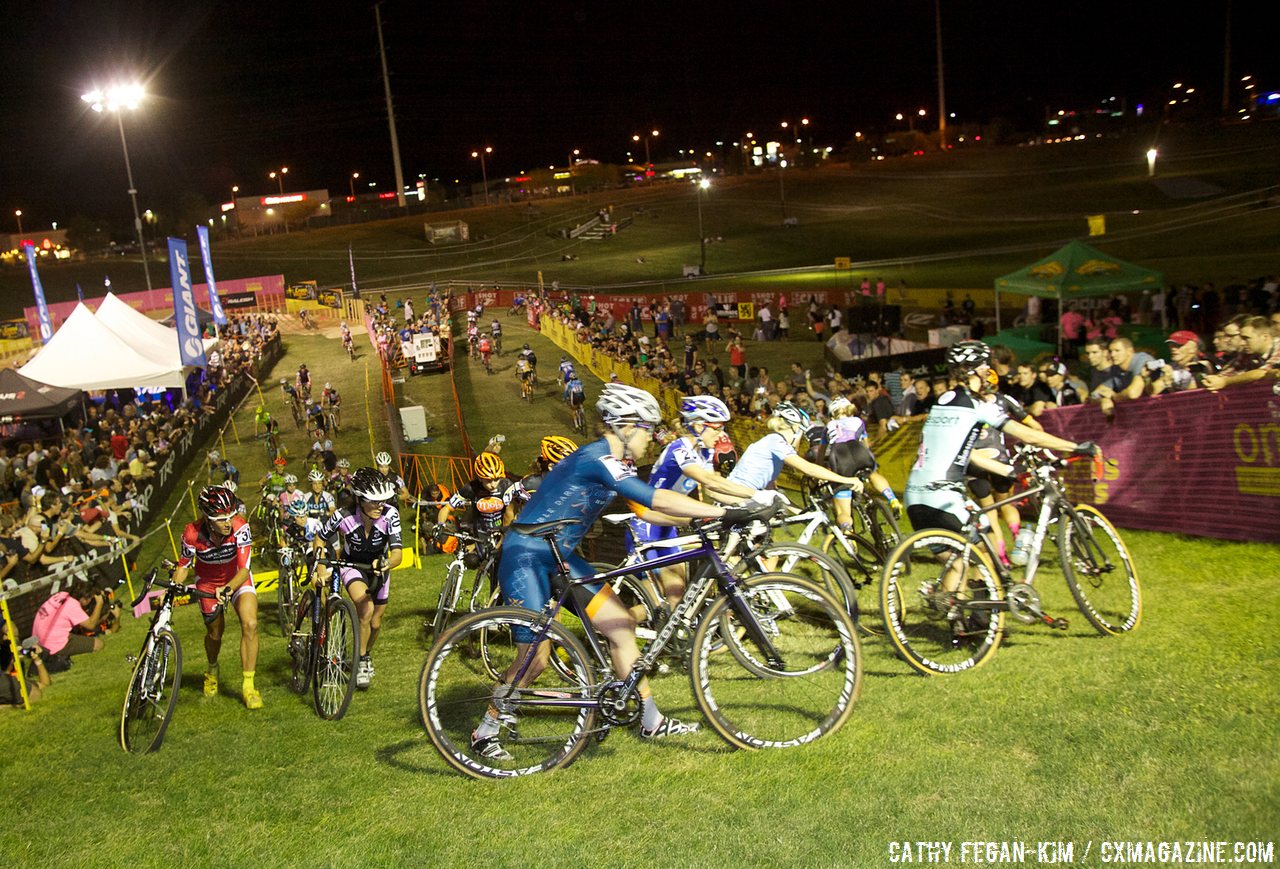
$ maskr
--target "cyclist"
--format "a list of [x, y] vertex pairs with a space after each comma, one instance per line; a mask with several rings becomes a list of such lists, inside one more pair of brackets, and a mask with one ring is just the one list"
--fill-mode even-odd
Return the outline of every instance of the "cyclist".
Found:
[[517, 357], [515, 364], [515, 370], [518, 378], [521, 384], [522, 394], [527, 394], [532, 385], [534, 376], [532, 367], [525, 356], [521, 355]]
[[290, 506], [295, 501], [304, 501], [305, 495], [298, 486], [299, 481], [297, 476], [293, 474], [287, 474], [284, 476], [285, 486], [285, 491], [279, 495], [277, 501], [282, 511], [287, 514]]
[[344, 457], [337, 460], [334, 471], [329, 476], [327, 483], [328, 490], [335, 493], [342, 493], [348, 488], [352, 475], [350, 469], [350, 460]]
[[342, 344], [344, 351], [348, 353], [349, 357], [354, 357], [355, 352], [353, 336], [348, 329], [342, 336]]
[[357, 505], [351, 510], [341, 509], [330, 516], [321, 529], [320, 536], [329, 548], [340, 546], [343, 560], [371, 564], [370, 570], [346, 567], [340, 569], [341, 579], [356, 607], [360, 623], [360, 659], [356, 675], [356, 687], [367, 690], [375, 673], [370, 655], [374, 647], [389, 598], [389, 572], [400, 564], [402, 556], [400, 516], [392, 502], [395, 496], [393, 484], [373, 468], [363, 467], [354, 473], [351, 485]]
[[309, 400], [311, 392], [311, 385], [310, 374], [305, 363], [301, 363], [296, 376], [296, 391], [300, 396]]
[[253, 686], [258, 650], [257, 616], [258, 604], [250, 567], [252, 537], [249, 525], [237, 512], [238, 503], [234, 493], [221, 486], [208, 486], [199, 493], [198, 503], [202, 518], [187, 525], [181, 536], [181, 554], [173, 576], [173, 583], [183, 584], [194, 570], [196, 589], [217, 594], [215, 599], [198, 599], [206, 627], [205, 649], [208, 663], [203, 688], [206, 697], [215, 697], [219, 690], [218, 659], [225, 627], [225, 608], [229, 604], [235, 609], [241, 625], [242, 698], [249, 710], [263, 707], [262, 694]]
[[314, 402], [312, 398], [309, 397], [305, 399], [305, 405], [306, 427], [311, 430], [324, 430], [325, 424], [322, 408]]
[[531, 373], [531, 382], [536, 385], [537, 381], [536, 369], [537, 363], [537, 359], [536, 355], [528, 343], [525, 343], [520, 352], [519, 356], [527, 362], [528, 368]]
[[543, 438], [540, 443], [540, 454], [535, 460], [531, 472], [520, 480], [520, 499], [526, 503], [538, 489], [545, 474], [560, 461], [569, 456], [579, 448], [577, 443], [563, 436], [554, 435]]
[[334, 496], [329, 492], [325, 490], [325, 473], [317, 468], [308, 473], [310, 489], [302, 498], [308, 516], [320, 520], [328, 519], [335, 511], [337, 506]]
[[770, 432], [747, 447], [728, 476], [727, 480], [755, 489], [766, 489], [775, 482], [784, 465], [804, 475], [849, 487], [852, 492], [861, 492], [864, 486], [857, 478], [843, 475], [803, 458], [796, 449], [813, 425], [809, 415], [794, 404], [783, 401], [776, 406], [767, 422]]
[[[756, 495], [756, 491], [748, 486], [728, 481], [714, 472], [712, 465], [713, 451], [730, 417], [729, 408], [719, 399], [708, 396], [695, 396], [683, 399], [680, 410], [684, 433], [670, 442], [662, 451], [653, 465], [648, 482], [651, 487], [691, 495], [699, 488], [719, 501], [737, 504]], [[678, 565], [659, 571], [664, 593], [672, 608], [682, 599], [686, 585], [687, 565]], [[677, 529], [670, 525], [656, 525], [638, 517], [630, 520], [635, 542], [650, 542], [671, 539], [679, 535]], [[668, 547], [646, 549], [646, 558], [655, 558], [679, 551]], [[633, 540], [628, 537], [628, 551], [634, 551]]]
[[583, 423], [583, 407], [586, 397], [584, 384], [570, 368], [569, 378], [564, 385], [564, 399], [570, 407], [574, 417], [575, 426], [581, 428]]
[[380, 451], [375, 456], [374, 460], [377, 471], [385, 477], [393, 486], [396, 493], [401, 502], [407, 502], [410, 496], [404, 481], [402, 477], [391, 470], [392, 458], [387, 451]]
[[501, 356], [501, 345], [503, 330], [500, 322], [496, 317], [491, 321], [490, 328], [490, 335], [492, 342], [494, 351], [497, 355]]
[[[230, 461], [222, 457], [217, 450], [208, 453], [209, 471], [209, 480], [211, 484], [229, 481], [239, 482], [240, 472]], [[215, 477], [221, 478], [215, 481]]]
[[492, 453], [485, 452], [478, 455], [473, 464], [474, 478], [460, 488], [448, 499], [449, 506], [455, 513], [467, 509], [463, 524], [477, 532], [477, 537], [494, 534], [513, 519], [515, 512], [514, 502], [520, 491], [519, 485], [506, 476], [505, 467], [500, 457]]
[[480, 338], [478, 328], [473, 320], [468, 326], [467, 335], [469, 354], [472, 358], [478, 356], [478, 346]]
[[[902, 505], [885, 477], [878, 472], [877, 462], [868, 445], [866, 423], [857, 414], [857, 407], [845, 396], [836, 396], [828, 407], [831, 418], [826, 426], [827, 450], [827, 464], [833, 471], [848, 476], [864, 469], [870, 469], [869, 480], [874, 488], [883, 495], [896, 517], [902, 514]], [[834, 504], [837, 521], [841, 528], [848, 530], [852, 527], [852, 491], [842, 485], [835, 492]]]
[[334, 432], [339, 431], [342, 399], [337, 388], [333, 387], [328, 383], [326, 383], [322, 399], [323, 409], [331, 418]]
[[287, 461], [282, 455], [274, 459], [272, 469], [258, 481], [258, 487], [266, 494], [270, 494], [277, 497], [287, 489], [287, 477], [284, 471]]
[[[1091, 442], [1075, 443], [1032, 428], [1009, 418], [1002, 404], [984, 401], [982, 397], [996, 388], [988, 378], [992, 368], [991, 348], [979, 341], [966, 340], [950, 346], [946, 360], [959, 385], [942, 395], [930, 409], [923, 428], [918, 456], [909, 474], [904, 494], [908, 518], [915, 529], [938, 528], [962, 532], [969, 515], [965, 505], [965, 478], [968, 466], [1007, 476], [1015, 472], [1012, 466], [972, 452], [982, 426], [986, 425], [1027, 443], [1055, 450], [1093, 455], [1098, 448]], [[950, 582], [958, 583], [958, 574]]]
[[284, 527], [284, 535], [289, 542], [305, 548], [308, 545], [317, 546], [316, 541], [323, 524], [321, 520], [308, 516], [306, 503], [300, 500], [294, 500], [288, 507], [288, 520]]
[[567, 356], [562, 356], [559, 365], [559, 374], [562, 385], [567, 385], [571, 379], [575, 378], [576, 375], [573, 363]]
[[490, 359], [493, 348], [490, 339], [487, 335], [480, 335], [478, 343], [478, 349], [480, 357], [486, 370], [492, 371], [490, 367], [491, 363]]
[[340, 330], [344, 345], [351, 337], [352, 333], [346, 321], [342, 321], [340, 324]]
[[[584, 535], [616, 496], [622, 496], [642, 518], [662, 522], [693, 518], [724, 518], [737, 524], [760, 514], [760, 506], [727, 508], [702, 503], [668, 489], [654, 489], [637, 479], [634, 463], [642, 459], [662, 418], [656, 399], [641, 389], [613, 383], [602, 392], [596, 406], [605, 427], [605, 435], [559, 461], [521, 514], [524, 522], [537, 523], [567, 519], [578, 521], [557, 533], [556, 542], [574, 577], [591, 576], [593, 568], [574, 550]], [[522, 533], [519, 524], [505, 533], [499, 577], [504, 598], [536, 611], [547, 603], [557, 565], [545, 540]], [[609, 585], [586, 588], [586, 609], [595, 627], [607, 637], [616, 674], [628, 673], [639, 656], [635, 638], [635, 622]], [[653, 739], [695, 732], [697, 726], [664, 716], [658, 709], [647, 678], [638, 684], [642, 703], [640, 738]], [[472, 748], [488, 758], [511, 759], [499, 738], [504, 722], [491, 707], [472, 735]], [[540, 648], [524, 676], [527, 685], [546, 667], [550, 652], [549, 643]], [[513, 679], [532, 638], [526, 633], [514, 637], [520, 645], [514, 666], [501, 677], [504, 682]], [[495, 695], [504, 690], [501, 684], [495, 686]]]

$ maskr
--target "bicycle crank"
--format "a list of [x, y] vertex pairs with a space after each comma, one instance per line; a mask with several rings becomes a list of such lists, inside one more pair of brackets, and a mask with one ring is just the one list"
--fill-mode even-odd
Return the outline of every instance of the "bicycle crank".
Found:
[[1009, 585], [1006, 591], [1006, 599], [1008, 603], [1010, 614], [1021, 623], [1030, 624], [1048, 620], [1040, 605], [1040, 599], [1038, 593], [1031, 585], [1021, 582], [1017, 582]]
[[597, 695], [602, 717], [610, 726], [628, 727], [638, 720], [642, 710], [638, 694], [634, 689], [630, 689], [621, 680], [614, 680], [604, 684]]

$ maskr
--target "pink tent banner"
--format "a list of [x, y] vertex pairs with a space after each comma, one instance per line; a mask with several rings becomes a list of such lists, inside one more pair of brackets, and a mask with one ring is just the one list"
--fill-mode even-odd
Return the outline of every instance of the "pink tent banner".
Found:
[[1096, 504], [1117, 526], [1235, 540], [1280, 542], [1280, 395], [1273, 390], [1274, 381], [1267, 380], [1214, 393], [1200, 390], [1117, 403], [1114, 419], [1108, 420], [1096, 406], [1079, 406], [1046, 412], [1040, 419], [1047, 430], [1073, 440], [1093, 440], [1101, 445], [1106, 461], [1102, 481], [1093, 482], [1085, 462], [1073, 463], [1067, 476], [1070, 497], [1080, 502]]

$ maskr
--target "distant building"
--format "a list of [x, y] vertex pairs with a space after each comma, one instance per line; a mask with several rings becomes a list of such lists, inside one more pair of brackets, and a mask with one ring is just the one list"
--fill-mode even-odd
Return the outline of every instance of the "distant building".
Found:
[[24, 244], [30, 244], [34, 246], [39, 256], [60, 259], [70, 258], [72, 252], [68, 246], [66, 229], [47, 229], [34, 232], [14, 233], [0, 235], [0, 258], [9, 265], [26, 259], [20, 248]]
[[328, 216], [330, 212], [330, 198], [328, 189], [311, 190], [237, 198], [222, 205], [222, 212], [229, 225], [234, 225], [239, 233], [257, 235], [284, 231], [286, 227], [291, 228], [305, 226], [309, 218], [316, 216]]

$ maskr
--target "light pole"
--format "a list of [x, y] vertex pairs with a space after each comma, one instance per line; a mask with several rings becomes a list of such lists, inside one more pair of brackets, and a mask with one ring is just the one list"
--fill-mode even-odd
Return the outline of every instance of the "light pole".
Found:
[[785, 201], [784, 171], [787, 166], [787, 161], [780, 158], [778, 172], [780, 192], [780, 200], [783, 223], [785, 227], [788, 219]]
[[573, 172], [576, 161], [575, 158], [579, 156], [581, 150], [575, 148], [569, 155], [568, 164], [571, 183], [571, 195], [576, 195], [576, 183], [573, 176]]
[[710, 186], [710, 179], [702, 178], [697, 182], [696, 187], [698, 222], [700, 245], [700, 256], [699, 277], [705, 275], [706, 255], [706, 238], [703, 226], [703, 218], [702, 199], [705, 192]]
[[352, 201], [355, 201], [355, 192], [354, 187], [355, 181], [359, 179], [361, 173], [355, 172], [351, 174], [349, 181], [349, 185]]
[[[284, 196], [283, 183], [283, 177], [289, 171], [288, 167], [283, 167], [279, 170], [270, 172], [268, 176], [270, 179], [277, 180], [280, 197], [282, 200]], [[281, 211], [281, 217], [285, 232], [289, 235], [289, 229], [285, 205], [282, 201], [279, 203]]]
[[[236, 234], [239, 238], [241, 231], [239, 213], [236, 209], [236, 201], [238, 197], [239, 186], [234, 184], [231, 188], [232, 199], [231, 200], [231, 209], [234, 213]], [[222, 219], [226, 220], [226, 215], [224, 214]]]
[[471, 157], [479, 159], [482, 171], [482, 180], [483, 184], [485, 205], [489, 205], [489, 196], [487, 184], [487, 174], [485, 160], [485, 156], [492, 153], [492, 147], [484, 147], [486, 148], [476, 150], [472, 152]]
[[19, 237], [23, 234], [23, 230], [21, 218], [23, 213], [21, 210], [15, 210], [14, 213], [17, 221], [18, 233]]
[[135, 228], [138, 239], [148, 291], [152, 289], [141, 217], [138, 210], [137, 193], [132, 174], [122, 117], [123, 109], [136, 110], [145, 94], [141, 85], [135, 84], [112, 86], [105, 90], [95, 89], [82, 95], [82, 99], [96, 112], [110, 111], [114, 113], [117, 119], [125, 161], [130, 194], [135, 220]]
[[650, 153], [650, 139], [660, 136], [660, 130], [654, 129], [642, 137], [639, 133], [632, 136], [633, 142], [640, 142], [642, 138], [645, 146], [645, 161], [646, 178], [650, 177], [652, 169], [652, 163]]

